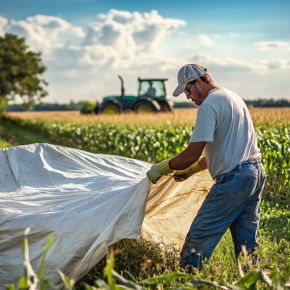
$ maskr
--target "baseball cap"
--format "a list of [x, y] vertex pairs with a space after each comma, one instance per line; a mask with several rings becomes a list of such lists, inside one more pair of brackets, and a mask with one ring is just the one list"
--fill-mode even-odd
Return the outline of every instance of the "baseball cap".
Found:
[[185, 89], [188, 82], [195, 80], [199, 78], [207, 73], [207, 69], [197, 64], [186, 64], [179, 70], [177, 78], [178, 82], [178, 86], [176, 88], [173, 93], [173, 96], [177, 97], [179, 95], [184, 92]]

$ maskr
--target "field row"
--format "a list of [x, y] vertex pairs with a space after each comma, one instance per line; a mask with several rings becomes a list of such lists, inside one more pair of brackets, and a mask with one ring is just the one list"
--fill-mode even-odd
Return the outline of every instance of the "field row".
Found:
[[[128, 113], [120, 115], [81, 115], [78, 111], [58, 112], [31, 112], [7, 113], [8, 117], [18, 118], [28, 120], [62, 121], [66, 122], [91, 123], [101, 123], [124, 124], [149, 125], [156, 125], [160, 126], [165, 125], [184, 125], [193, 126], [196, 118], [197, 109], [193, 108], [188, 109], [175, 109], [173, 113], [147, 114], [142, 114]], [[255, 125], [268, 124], [286, 124], [290, 125], [290, 108], [250, 108], [250, 113]]]

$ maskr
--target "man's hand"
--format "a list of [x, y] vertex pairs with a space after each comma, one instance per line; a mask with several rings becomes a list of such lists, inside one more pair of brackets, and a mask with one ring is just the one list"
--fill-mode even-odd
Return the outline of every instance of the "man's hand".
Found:
[[173, 176], [173, 178], [176, 180], [174, 181], [180, 182], [185, 180], [194, 174], [199, 172], [203, 170], [199, 164], [199, 162], [196, 162], [187, 168], [183, 170], [176, 170]]
[[149, 171], [146, 173], [148, 177], [153, 184], [157, 183], [157, 181], [162, 177], [160, 176], [166, 175], [169, 173], [173, 172], [174, 171], [170, 168], [169, 163], [170, 159], [167, 159], [159, 163], [152, 165]]

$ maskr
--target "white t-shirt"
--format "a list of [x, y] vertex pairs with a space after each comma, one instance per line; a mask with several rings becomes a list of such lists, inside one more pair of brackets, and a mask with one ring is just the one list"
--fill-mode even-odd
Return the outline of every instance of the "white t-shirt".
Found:
[[210, 91], [207, 97], [198, 109], [196, 123], [191, 137], [189, 142], [199, 142], [203, 141], [207, 143], [204, 151], [210, 174], [214, 178], [218, 175], [229, 171], [237, 166], [241, 162], [247, 160], [252, 157], [261, 157], [257, 144], [256, 136], [251, 118], [247, 107], [242, 98], [230, 90], [223, 88], [218, 88]]

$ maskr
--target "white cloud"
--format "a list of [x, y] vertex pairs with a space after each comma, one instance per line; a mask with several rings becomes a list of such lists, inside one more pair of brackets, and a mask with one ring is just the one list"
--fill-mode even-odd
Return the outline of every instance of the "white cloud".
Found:
[[[190, 40], [185, 42], [185, 47], [189, 50], [196, 50], [194, 51], [204, 48], [209, 48], [214, 49], [212, 48], [221, 49], [221, 47], [223, 47], [225, 42], [229, 44], [229, 37], [232, 38], [236, 38], [241, 35], [238, 34], [240, 33], [229, 32], [231, 33], [219, 34], [215, 33], [211, 34], [199, 34], [193, 38], [191, 42]], [[188, 34], [186, 37], [188, 38]]]
[[3, 36], [5, 34], [6, 28], [8, 22], [6, 18], [0, 16], [0, 36]]
[[96, 16], [96, 21], [90, 24], [88, 28], [87, 33], [82, 45], [83, 54], [80, 61], [83, 65], [94, 66], [107, 64], [113, 68], [126, 69], [134, 67], [144, 59], [148, 60], [151, 56], [151, 61], [156, 62], [156, 59], [162, 58], [162, 53], [158, 48], [160, 42], [176, 28], [185, 25], [184, 21], [177, 19], [164, 18], [155, 11], [145, 13], [122, 11], [112, 9], [106, 14], [100, 14]]
[[[48, 65], [49, 70], [47, 75], [55, 83], [52, 87], [54, 93], [56, 90], [55, 82], [58, 82], [65, 77], [71, 79], [74, 84], [73, 95], [78, 95], [82, 90], [82, 96], [86, 95], [90, 96], [94, 91], [99, 98], [106, 93], [113, 93], [113, 87], [108, 92], [108, 84], [116, 82], [118, 86], [117, 74], [126, 74], [125, 77], [127, 92], [131, 92], [136, 93], [136, 79], [138, 75], [145, 77], [152, 76], [152, 72], [157, 77], [166, 76], [170, 70], [174, 72], [179, 63], [177, 60], [168, 60], [164, 54], [159, 48], [159, 43], [176, 28], [185, 25], [185, 22], [177, 19], [164, 18], [155, 11], [145, 13], [111, 10], [106, 14], [99, 14], [94, 22], [89, 24], [84, 39], [78, 44], [67, 44], [54, 49], [54, 58], [49, 60]], [[68, 89], [61, 88], [60, 91], [64, 93]], [[53, 68], [54, 74], [51, 73]]]
[[175, 28], [185, 25], [184, 20], [164, 18], [155, 11], [145, 13], [121, 11], [111, 9], [107, 14], [101, 14], [97, 16], [97, 21], [90, 24], [85, 41], [85, 45], [91, 45], [98, 44], [106, 46], [113, 46], [118, 52], [118, 53], [130, 58], [130, 55], [137, 54], [146, 50], [156, 48], [162, 39], [167, 35]]
[[258, 49], [258, 50], [263, 51], [271, 50], [279, 48], [285, 48], [289, 50], [290, 48], [290, 44], [288, 42], [282, 41], [267, 41], [263, 42], [258, 42], [254, 44]]
[[210, 36], [203, 34], [197, 36], [197, 40], [204, 46], [207, 46], [208, 47], [213, 45], [213, 40]]
[[25, 37], [27, 42], [31, 47], [33, 49], [37, 51], [41, 51], [44, 55], [49, 56], [52, 54], [53, 49], [61, 47], [67, 42], [71, 42], [75, 39], [79, 39], [84, 37], [84, 33], [82, 28], [71, 25], [70, 23], [58, 17], [41, 15], [37, 15], [35, 16], [29, 17], [25, 20], [16, 21], [15, 19], [10, 22], [10, 31], [17, 34]]
[[207, 54], [197, 54], [192, 57], [192, 60], [197, 63], [199, 63], [205, 66], [208, 66], [220, 71], [237, 73], [238, 72], [253, 72], [257, 74], [264, 74], [270, 71], [275, 70], [283, 70], [290, 69], [290, 59], [273, 59], [255, 60], [243, 59], [243, 60], [231, 58], [223, 58], [215, 57], [211, 55]]
[[229, 35], [231, 37], [236, 37], [240, 36], [240, 34], [236, 32], [230, 32]]

